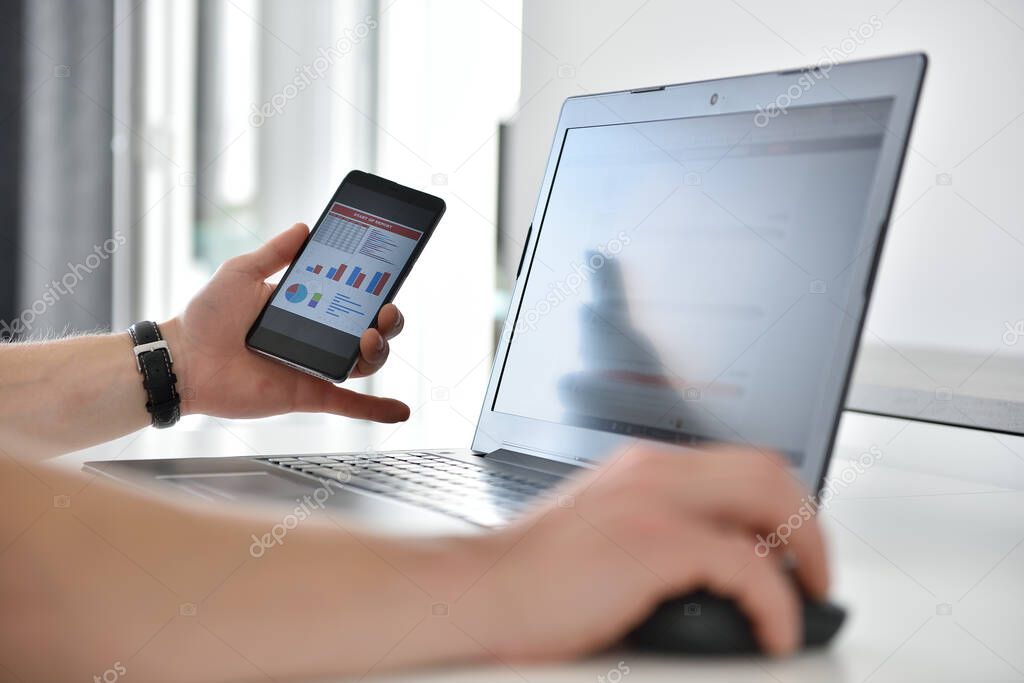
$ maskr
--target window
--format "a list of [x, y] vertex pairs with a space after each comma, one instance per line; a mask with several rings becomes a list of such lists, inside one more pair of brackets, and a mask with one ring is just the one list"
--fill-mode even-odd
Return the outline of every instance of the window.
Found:
[[[315, 0], [298, 4], [284, 0], [169, 0], [140, 4], [132, 17], [132, 31], [121, 33], [115, 59], [120, 72], [130, 71], [130, 91], [115, 96], [124, 128], [115, 141], [116, 207], [134, 237], [135, 250], [121, 261], [115, 280], [116, 323], [141, 316], [159, 319], [179, 311], [223, 259], [248, 249], [297, 221], [313, 223], [345, 172], [357, 167], [442, 196], [449, 211], [398, 299], [410, 324], [393, 346], [389, 366], [379, 377], [352, 383], [352, 387], [401, 398], [411, 405], [414, 417], [404, 426], [353, 428], [341, 448], [468, 445], [489, 370], [493, 338], [499, 123], [514, 110], [519, 94], [521, 2], [486, 4], [478, 0], [397, 2], [393, 0]], [[319, 423], [327, 418], [298, 416], [286, 419]]]

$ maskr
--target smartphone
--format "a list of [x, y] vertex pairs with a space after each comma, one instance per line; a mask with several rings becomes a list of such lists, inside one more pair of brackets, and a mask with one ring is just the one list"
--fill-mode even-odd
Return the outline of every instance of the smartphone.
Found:
[[359, 358], [359, 341], [364, 330], [376, 325], [379, 310], [394, 298], [447, 208], [442, 199], [362, 171], [352, 171], [344, 178], [271, 297], [248, 332], [246, 342], [250, 349], [304, 372], [337, 383], [346, 379]]

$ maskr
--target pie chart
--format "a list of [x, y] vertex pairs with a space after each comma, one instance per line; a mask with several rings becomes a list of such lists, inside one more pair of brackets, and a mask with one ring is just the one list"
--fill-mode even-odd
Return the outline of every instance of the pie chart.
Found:
[[285, 294], [285, 298], [292, 303], [298, 303], [303, 301], [307, 296], [307, 288], [301, 284], [293, 284], [286, 289]]

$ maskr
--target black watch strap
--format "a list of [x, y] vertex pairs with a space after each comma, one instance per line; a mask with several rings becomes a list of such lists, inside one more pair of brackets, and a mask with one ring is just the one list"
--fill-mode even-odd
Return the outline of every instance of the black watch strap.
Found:
[[132, 325], [128, 330], [133, 343], [137, 366], [143, 377], [143, 385], [147, 395], [146, 407], [152, 418], [152, 426], [159, 428], [165, 428], [173, 425], [180, 419], [180, 397], [176, 388], [177, 379], [172, 369], [173, 361], [170, 350], [161, 335], [156, 323], [149, 321], [141, 321]]

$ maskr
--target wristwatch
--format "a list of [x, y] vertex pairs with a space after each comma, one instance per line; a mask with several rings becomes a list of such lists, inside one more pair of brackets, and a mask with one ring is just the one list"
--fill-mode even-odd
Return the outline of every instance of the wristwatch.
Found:
[[143, 376], [143, 384], [147, 397], [146, 407], [152, 418], [152, 425], [157, 428], [166, 428], [174, 425], [180, 419], [180, 397], [176, 388], [177, 377], [173, 372], [173, 359], [167, 343], [162, 337], [158, 325], [151, 321], [141, 321], [132, 325], [128, 331], [134, 346], [133, 351], [138, 369]]

